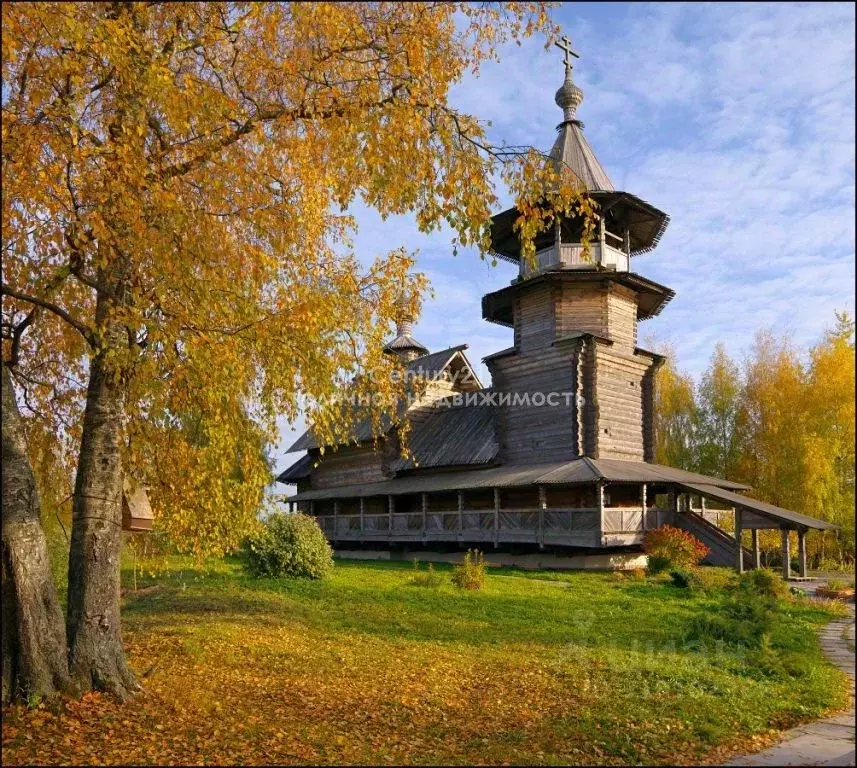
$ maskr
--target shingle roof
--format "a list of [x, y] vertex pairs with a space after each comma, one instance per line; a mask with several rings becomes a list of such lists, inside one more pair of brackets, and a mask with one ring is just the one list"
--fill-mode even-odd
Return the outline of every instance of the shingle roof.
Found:
[[743, 508], [749, 509], [764, 516], [797, 526], [822, 530], [832, 530], [838, 527], [832, 524], [786, 509], [703, 483], [689, 483], [682, 483], [686, 488], [698, 492]]
[[559, 169], [566, 168], [571, 170], [579, 181], [587, 191], [613, 191], [614, 187], [606, 172], [582, 132], [582, 125], [578, 120], [564, 121], [559, 127], [559, 133], [549, 154], [552, 159]]
[[457, 471], [428, 472], [396, 477], [388, 481], [307, 491], [290, 498], [295, 501], [331, 498], [348, 498], [390, 494], [395, 495], [435, 491], [499, 487], [517, 487], [539, 485], [558, 485], [590, 483], [600, 480], [611, 482], [687, 483], [705, 480], [714, 488], [742, 489], [744, 485], [660, 465], [643, 462], [613, 459], [593, 459], [585, 457], [571, 461], [521, 465], [506, 465], [475, 470], [468, 468]]
[[[407, 375], [429, 379], [441, 373], [457, 354], [462, 352], [468, 348], [468, 344], [462, 344], [422, 356], [409, 362], [407, 369]], [[356, 422], [353, 431], [352, 442], [364, 442], [373, 439], [372, 419], [367, 417]], [[318, 448], [321, 447], [309, 428], [286, 451], [287, 453]], [[382, 424], [382, 431], [386, 433], [393, 425], [393, 421], [388, 418]], [[465, 356], [464, 361], [471, 367]]]
[[621, 482], [650, 482], [705, 483], [715, 487], [737, 490], [748, 489], [747, 485], [727, 480], [703, 475], [672, 467], [653, 463], [606, 458], [592, 459], [586, 458], [582, 460], [591, 463], [601, 477], [606, 481]]
[[392, 469], [397, 472], [417, 467], [424, 468], [488, 464], [496, 458], [499, 448], [494, 428], [494, 408], [488, 405], [478, 405], [450, 407], [448, 398], [434, 405], [431, 412], [424, 421], [416, 424], [409, 438], [409, 446], [414, 459], [400, 459], [393, 463]]
[[391, 351], [416, 350], [420, 352], [424, 355], [428, 353], [428, 349], [413, 337], [407, 334], [400, 334], [384, 346], [384, 350]]
[[294, 483], [295, 481], [309, 477], [313, 468], [314, 462], [313, 458], [309, 455], [305, 455], [281, 473], [277, 478], [277, 482], [286, 483]]

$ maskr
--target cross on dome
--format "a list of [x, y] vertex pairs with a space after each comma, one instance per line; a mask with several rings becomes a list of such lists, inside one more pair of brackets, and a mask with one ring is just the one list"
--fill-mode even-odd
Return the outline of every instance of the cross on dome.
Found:
[[555, 46], [564, 51], [564, 63], [567, 71], [572, 68], [571, 58], [569, 57], [580, 58], [579, 54], [572, 49], [571, 41], [566, 34], [560, 40], [555, 42]]
[[555, 100], [558, 106], [563, 109], [563, 122], [569, 122], [576, 119], [576, 110], [583, 99], [583, 93], [573, 81], [571, 72], [573, 68], [572, 57], [579, 58], [579, 54], [572, 49], [571, 41], [566, 34], [560, 40], [555, 42], [556, 46], [564, 51], [565, 77], [563, 85], [556, 91]]

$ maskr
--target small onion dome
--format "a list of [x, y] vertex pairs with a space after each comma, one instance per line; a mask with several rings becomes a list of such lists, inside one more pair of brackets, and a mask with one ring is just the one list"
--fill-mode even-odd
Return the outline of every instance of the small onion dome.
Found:
[[566, 67], [565, 78], [563, 85], [557, 91], [555, 95], [555, 102], [563, 111], [563, 118], [564, 122], [575, 120], [575, 116], [577, 108], [583, 100], [583, 92], [573, 81], [571, 74], [571, 67]]

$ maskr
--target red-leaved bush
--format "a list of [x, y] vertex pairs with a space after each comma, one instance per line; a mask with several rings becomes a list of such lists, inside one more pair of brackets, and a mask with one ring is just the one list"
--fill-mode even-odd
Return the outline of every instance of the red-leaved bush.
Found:
[[674, 568], [691, 568], [697, 565], [709, 552], [709, 548], [687, 531], [668, 525], [664, 525], [659, 528], [646, 533], [644, 538], [643, 549], [649, 557], [649, 571], [655, 573]]

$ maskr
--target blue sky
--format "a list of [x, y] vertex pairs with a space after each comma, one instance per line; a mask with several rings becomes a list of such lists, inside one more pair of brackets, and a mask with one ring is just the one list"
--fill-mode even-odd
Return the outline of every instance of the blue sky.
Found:
[[[740, 361], [760, 327], [790, 333], [797, 344], [808, 345], [832, 324], [834, 309], [854, 311], [855, 251], [855, 7], [849, 3], [692, 4], [572, 3], [561, 5], [553, 14], [580, 54], [573, 73], [585, 96], [578, 113], [589, 141], [616, 187], [644, 198], [670, 214], [671, 223], [657, 250], [634, 260], [633, 270], [675, 289], [677, 296], [659, 317], [640, 325], [640, 341], [674, 346], [679, 366], [698, 376], [719, 340]], [[480, 296], [504, 286], [515, 277], [515, 267], [501, 262], [494, 268], [466, 249], [453, 257], [449, 233], [420, 234], [410, 216], [382, 220], [371, 211], [359, 209], [356, 249], [367, 261], [398, 246], [419, 251], [418, 268], [429, 276], [436, 295], [426, 301], [414, 335], [432, 350], [468, 342], [467, 353], [487, 385], [489, 376], [480, 358], [511, 345], [511, 330], [481, 320]], [[563, 78], [562, 54], [556, 47], [546, 52], [542, 38], [501, 49], [499, 62], [485, 65], [478, 78], [469, 77], [454, 89], [455, 105], [493, 124], [494, 138], [549, 150], [562, 114], [552, 99]], [[299, 457], [282, 453], [304, 424], [284, 425], [282, 442], [275, 454], [280, 470]]]

